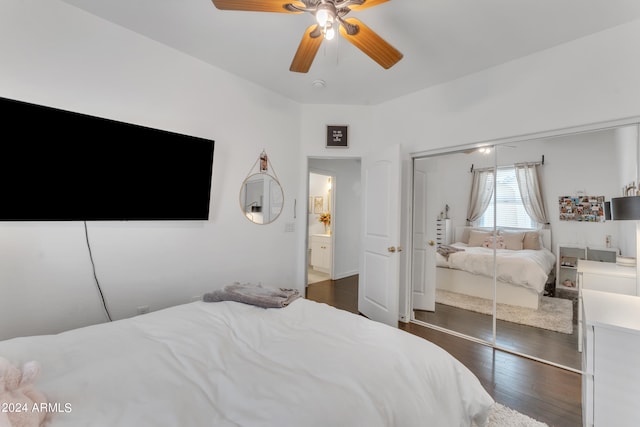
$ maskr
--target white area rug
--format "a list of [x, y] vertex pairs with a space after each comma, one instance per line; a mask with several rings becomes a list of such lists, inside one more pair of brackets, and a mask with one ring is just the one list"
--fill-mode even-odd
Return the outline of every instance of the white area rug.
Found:
[[547, 424], [540, 422], [521, 413], [496, 402], [493, 406], [489, 414], [488, 421], [486, 427], [548, 427]]
[[[497, 319], [569, 334], [573, 333], [573, 305], [572, 300], [542, 296], [538, 310], [498, 303], [497, 308]], [[488, 315], [492, 313], [493, 305], [492, 300], [436, 289], [436, 302]]]

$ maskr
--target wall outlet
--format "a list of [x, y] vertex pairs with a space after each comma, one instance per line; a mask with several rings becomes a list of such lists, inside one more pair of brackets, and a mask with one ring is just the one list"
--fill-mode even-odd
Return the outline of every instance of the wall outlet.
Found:
[[139, 306], [137, 307], [137, 311], [138, 315], [145, 314], [149, 312], [149, 306], [145, 305], [143, 306]]
[[285, 232], [294, 232], [295, 230], [295, 222], [289, 222], [285, 223]]

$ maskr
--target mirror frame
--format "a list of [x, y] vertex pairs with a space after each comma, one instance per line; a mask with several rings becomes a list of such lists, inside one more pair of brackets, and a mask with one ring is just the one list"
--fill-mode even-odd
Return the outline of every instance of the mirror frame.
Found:
[[[282, 186], [276, 177], [266, 172], [259, 172], [248, 175], [242, 183], [239, 194], [239, 206], [245, 218], [252, 223], [259, 225], [266, 225], [274, 222], [280, 215], [284, 207], [284, 192]], [[260, 197], [264, 197], [264, 181], [270, 179], [270, 183], [275, 183], [280, 192], [280, 196], [281, 203], [277, 212], [272, 214], [274, 216], [269, 215], [269, 220], [265, 222], [264, 219], [264, 208], [268, 209], [273, 212], [273, 208], [271, 202], [271, 197], [266, 197], [267, 201], [262, 203], [260, 206], [252, 206], [251, 211], [247, 210], [252, 203], [248, 205], [245, 204], [244, 198], [246, 197], [247, 189], [247, 185], [252, 182], [263, 182], [263, 195]], [[252, 218], [252, 212], [258, 213], [262, 213], [262, 220], [259, 221]], [[260, 208], [260, 210], [253, 210], [254, 207]]]

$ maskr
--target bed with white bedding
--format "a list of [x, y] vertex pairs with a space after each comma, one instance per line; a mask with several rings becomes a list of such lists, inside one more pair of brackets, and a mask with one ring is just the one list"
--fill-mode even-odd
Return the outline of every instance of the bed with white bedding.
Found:
[[283, 308], [264, 308], [232, 301], [190, 303], [131, 318], [50, 335], [16, 338], [0, 342], [0, 355], [16, 365], [35, 359], [42, 368], [34, 387], [45, 394], [50, 404], [49, 427], [240, 426], [415, 426], [419, 425], [456, 426], [482, 425], [493, 401], [473, 374], [452, 356], [432, 343], [403, 331], [327, 305], [300, 298]]
[[[496, 302], [537, 309], [546, 284], [554, 269], [556, 257], [550, 250], [550, 230], [510, 230], [499, 233], [497, 241], [487, 230], [475, 230], [470, 227], [460, 227], [456, 232], [456, 242], [448, 246], [452, 248], [446, 257], [437, 253], [436, 285], [438, 289], [489, 299], [494, 299], [493, 278], [495, 271], [497, 287]], [[496, 246], [494, 267], [494, 243]]]

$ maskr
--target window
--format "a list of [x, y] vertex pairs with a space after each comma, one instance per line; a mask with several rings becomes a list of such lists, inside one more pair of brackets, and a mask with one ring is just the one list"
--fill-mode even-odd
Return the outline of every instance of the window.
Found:
[[526, 212], [522, 202], [514, 167], [497, 169], [496, 178], [496, 187], [493, 195], [492, 200], [487, 209], [478, 220], [478, 226], [483, 227], [493, 227], [494, 205], [497, 209], [496, 226], [499, 227], [536, 228], [537, 225]]

